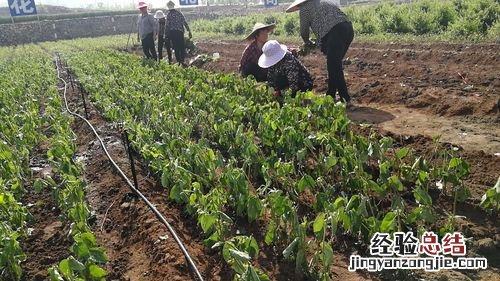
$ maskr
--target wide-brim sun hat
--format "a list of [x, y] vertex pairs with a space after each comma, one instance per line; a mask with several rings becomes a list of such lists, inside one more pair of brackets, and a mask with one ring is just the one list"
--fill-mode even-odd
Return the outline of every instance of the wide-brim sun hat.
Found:
[[175, 7], [175, 3], [172, 1], [168, 1], [167, 4], [167, 8], [169, 9], [173, 9]]
[[139, 2], [137, 5], [137, 9], [141, 9], [145, 7], [149, 7], [148, 6], [146, 2]]
[[267, 28], [273, 28], [277, 25], [275, 23], [269, 24], [265, 24], [257, 22], [254, 26], [252, 30], [249, 35], [244, 39], [247, 40], [252, 40], [257, 32], [260, 30]]
[[274, 40], [269, 40], [264, 44], [262, 48], [263, 54], [259, 57], [258, 64], [260, 67], [264, 68], [268, 68], [274, 65], [283, 59], [283, 58], [286, 54], [287, 50], [287, 46], [279, 43], [278, 41]]
[[155, 12], [154, 18], [157, 19], [165, 18], [165, 15], [163, 11], [161, 10], [159, 10]]
[[288, 13], [296, 11], [300, 9], [299, 5], [311, 0], [295, 0], [286, 10], [285, 12]]

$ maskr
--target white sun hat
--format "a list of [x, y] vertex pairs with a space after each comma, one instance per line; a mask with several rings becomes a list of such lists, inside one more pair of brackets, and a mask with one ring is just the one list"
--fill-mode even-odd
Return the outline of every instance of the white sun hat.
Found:
[[296, 11], [300, 9], [299, 5], [311, 0], [295, 0], [286, 10], [285, 12], [288, 13]]
[[280, 61], [285, 55], [287, 51], [287, 46], [279, 43], [278, 41], [274, 40], [269, 40], [264, 44], [262, 48], [263, 54], [260, 56], [258, 61], [258, 65], [263, 68], [268, 68], [274, 65]]
[[163, 11], [161, 10], [157, 10], [154, 16], [154, 18], [158, 19], [165, 18], [165, 15]]

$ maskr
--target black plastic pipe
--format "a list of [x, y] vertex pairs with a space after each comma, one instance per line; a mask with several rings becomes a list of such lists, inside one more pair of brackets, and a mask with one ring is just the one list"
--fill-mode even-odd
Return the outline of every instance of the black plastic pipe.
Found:
[[197, 268], [194, 262], [187, 251], [185, 247], [173, 228], [168, 222], [165, 218], [158, 210], [138, 189], [134, 187], [130, 180], [119, 167], [110, 155], [102, 139], [97, 132], [92, 124], [85, 118], [77, 113], [70, 110], [68, 104], [66, 95], [67, 91], [67, 83], [60, 75], [59, 65], [60, 57], [61, 56], [57, 55], [56, 60], [56, 66], [58, 79], [64, 83], [64, 92], [63, 94], [66, 111], [70, 114], [83, 120], [90, 128], [100, 143], [107, 157], [111, 163], [117, 170], [121, 176], [126, 182], [130, 189], [140, 197], [153, 212], [157, 217], [166, 227], [171, 234], [174, 239], [179, 246], [187, 261], [189, 266], [193, 272], [195, 276], [195, 280], [203, 281], [204, 280], [201, 274]]

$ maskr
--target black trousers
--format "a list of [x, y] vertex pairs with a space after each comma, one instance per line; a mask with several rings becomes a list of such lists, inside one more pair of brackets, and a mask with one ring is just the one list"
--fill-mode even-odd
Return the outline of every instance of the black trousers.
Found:
[[164, 39], [163, 34], [159, 34], [158, 39], [158, 47], [157, 45], [158, 51], [158, 59], [161, 61], [163, 58], [163, 51]]
[[157, 60], [157, 54], [155, 49], [154, 38], [153, 33], [148, 33], [145, 38], [141, 40], [144, 54], [146, 57], [147, 58], [152, 58], [155, 60]]
[[342, 61], [354, 37], [354, 33], [352, 23], [348, 22], [344, 22], [336, 25], [330, 30], [328, 34], [323, 37], [321, 41], [322, 45], [322, 51], [327, 57], [328, 83], [328, 89], [327, 94], [332, 96], [335, 100], [335, 96], [337, 89], [341, 98], [344, 102], [349, 102], [351, 99], [348, 92], [343, 70]]
[[168, 38], [169, 38], [173, 48], [175, 52], [175, 56], [178, 64], [184, 64], [185, 53], [185, 49], [184, 34], [182, 31], [173, 30], [169, 30], [171, 31], [168, 31]]
[[167, 51], [167, 53], [168, 63], [171, 64], [172, 62], [172, 44], [170, 39], [167, 35], [165, 38], [164, 44]]

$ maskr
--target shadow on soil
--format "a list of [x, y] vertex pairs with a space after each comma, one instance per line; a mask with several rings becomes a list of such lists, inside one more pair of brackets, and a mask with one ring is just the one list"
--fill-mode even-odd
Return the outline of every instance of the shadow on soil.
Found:
[[359, 106], [361, 107], [356, 107], [351, 110], [347, 112], [349, 119], [356, 123], [362, 123], [379, 124], [388, 121], [392, 120], [396, 117], [394, 115], [388, 112], [379, 109], [363, 106]]

